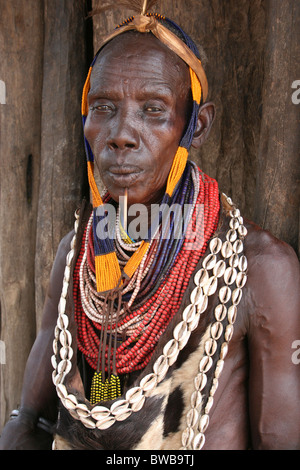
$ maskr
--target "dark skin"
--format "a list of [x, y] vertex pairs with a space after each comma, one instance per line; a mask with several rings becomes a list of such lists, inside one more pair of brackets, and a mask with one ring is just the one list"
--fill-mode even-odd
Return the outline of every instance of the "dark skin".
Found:
[[[153, 36], [142, 36], [139, 40], [139, 49], [136, 53], [136, 35], [127, 35], [126, 42], [123, 37], [115, 38], [113, 50], [111, 45], [105, 48], [94, 66], [91, 78], [91, 87], [88, 97], [89, 111], [85, 127], [85, 135], [91, 146], [103, 183], [116, 202], [128, 188], [128, 204], [141, 203], [147, 206], [160, 201], [165, 191], [166, 181], [177, 149], [191, 112], [191, 101], [190, 82], [188, 69], [182, 60], [172, 53]], [[214, 107], [212, 103], [203, 107], [200, 114], [197, 132], [193, 145], [199, 146], [198, 138], [205, 126], [210, 127], [214, 116]]]
[[[300, 449], [300, 399], [299, 366], [292, 362], [292, 343], [300, 337], [299, 314], [300, 310], [299, 263], [293, 249], [253, 224], [247, 224], [248, 234], [245, 244], [245, 253], [248, 259], [248, 280], [240, 306], [232, 340], [211, 413], [204, 449], [246, 449], [250, 446], [254, 449]], [[150, 35], [140, 35], [136, 44], [129, 36], [121, 40], [115, 39], [105, 47], [94, 70], [89, 101], [90, 111], [85, 132], [92, 148], [103, 179], [116, 201], [124, 192], [124, 188], [128, 187], [129, 205], [137, 202], [147, 204], [160, 201], [164, 193], [167, 177], [173, 157], [185, 127], [190, 104], [187, 66]], [[65, 261], [72, 236], [71, 232], [61, 243], [53, 267], [44, 312], [42, 327], [29, 357], [25, 374], [21, 405], [29, 414], [21, 412], [20, 418], [8, 423], [4, 429], [0, 442], [0, 449], [44, 449], [45, 444], [33, 425], [37, 415], [55, 419], [57, 407], [57, 399], [51, 376], [52, 370], [51, 362], [53, 333], [57, 318], [57, 307], [60, 297]], [[200, 108], [193, 145], [198, 147], [205, 141], [214, 119], [214, 105], [208, 102]], [[142, 88], [143, 72], [147, 81], [147, 97], [138, 91]], [[163, 102], [165, 111], [157, 110]], [[136, 47], [142, 54], [135, 56]], [[120, 68], [117, 73], [113, 63]], [[105, 85], [105, 76], [110, 77]]]
[[[139, 40], [139, 48], [136, 52], [136, 34], [128, 34], [125, 42], [123, 37], [116, 38], [111, 46], [104, 48], [93, 69], [91, 80], [91, 87], [88, 97], [89, 111], [85, 127], [85, 135], [91, 146], [103, 183], [115, 201], [125, 194], [127, 188], [129, 212], [131, 204], [142, 204], [145, 211], [139, 214], [139, 220], [150, 219], [150, 205], [160, 202], [165, 192], [166, 183], [173, 159], [182, 137], [191, 112], [192, 101], [188, 68], [182, 60], [172, 53], [153, 36], [142, 36]], [[209, 103], [202, 107], [199, 117], [198, 126], [193, 145], [198, 147], [203, 139], [205, 128], [208, 133], [214, 117], [214, 105]]]

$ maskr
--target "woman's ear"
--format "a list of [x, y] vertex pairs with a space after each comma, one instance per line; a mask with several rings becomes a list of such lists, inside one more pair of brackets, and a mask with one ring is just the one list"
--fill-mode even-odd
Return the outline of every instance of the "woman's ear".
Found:
[[197, 125], [193, 138], [191, 146], [198, 149], [204, 142], [207, 139], [215, 117], [215, 106], [213, 102], [208, 102], [200, 106], [198, 114]]

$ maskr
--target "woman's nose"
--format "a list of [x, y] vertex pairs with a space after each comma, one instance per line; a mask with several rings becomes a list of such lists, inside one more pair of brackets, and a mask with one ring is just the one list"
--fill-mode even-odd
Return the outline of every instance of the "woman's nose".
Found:
[[114, 150], [119, 149], [119, 150], [130, 149], [137, 149], [139, 145], [139, 136], [136, 119], [134, 119], [133, 113], [128, 110], [124, 109], [123, 110], [119, 110], [114, 119], [111, 123], [111, 131], [109, 135], [107, 144], [110, 148]]

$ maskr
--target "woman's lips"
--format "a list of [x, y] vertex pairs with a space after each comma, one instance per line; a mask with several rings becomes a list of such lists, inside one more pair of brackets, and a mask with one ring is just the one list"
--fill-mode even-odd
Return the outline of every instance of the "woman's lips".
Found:
[[116, 184], [123, 187], [127, 187], [134, 183], [138, 177], [139, 177], [142, 172], [142, 170], [138, 167], [125, 165], [127, 166], [112, 166], [108, 168], [108, 173], [110, 177], [113, 181]]

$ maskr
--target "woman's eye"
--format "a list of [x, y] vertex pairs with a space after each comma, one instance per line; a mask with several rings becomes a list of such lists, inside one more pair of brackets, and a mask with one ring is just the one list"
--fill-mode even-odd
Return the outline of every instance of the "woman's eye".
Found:
[[157, 106], [153, 106], [155, 105], [151, 106], [146, 106], [145, 109], [146, 112], [155, 113], [161, 112], [162, 111], [161, 107]]
[[92, 111], [96, 111], [105, 112], [110, 111], [112, 110], [112, 106], [105, 104], [98, 104], [100, 105], [95, 105], [90, 107], [90, 108]]

